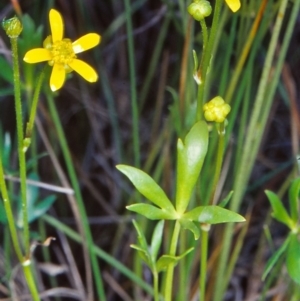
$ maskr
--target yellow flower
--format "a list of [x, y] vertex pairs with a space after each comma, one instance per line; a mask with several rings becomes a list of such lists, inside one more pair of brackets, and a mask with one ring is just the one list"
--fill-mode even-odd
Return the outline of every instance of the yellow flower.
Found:
[[86, 80], [90, 82], [96, 82], [98, 78], [96, 71], [89, 65], [83, 61], [78, 59], [77, 58], [76, 54], [85, 51], [98, 45], [101, 39], [100, 35], [93, 33], [86, 34], [74, 42], [67, 38], [63, 38], [64, 32], [64, 27], [63, 20], [59, 12], [53, 9], [51, 9], [49, 13], [49, 18], [51, 31], [51, 35], [44, 40], [43, 47], [45, 48], [38, 48], [30, 50], [25, 54], [24, 61], [28, 63], [37, 63], [45, 61], [48, 61], [49, 65], [53, 67], [50, 79], [50, 87], [53, 92], [59, 89], [63, 86], [65, 80], [66, 74], [74, 70], [82, 76]]
[[230, 9], [234, 12], [238, 11], [240, 9], [241, 5], [240, 0], [225, 0], [225, 1]]
[[213, 121], [218, 123], [222, 123], [225, 120], [231, 109], [230, 105], [225, 103], [222, 97], [218, 96], [217, 96], [203, 106], [204, 116], [207, 121]]

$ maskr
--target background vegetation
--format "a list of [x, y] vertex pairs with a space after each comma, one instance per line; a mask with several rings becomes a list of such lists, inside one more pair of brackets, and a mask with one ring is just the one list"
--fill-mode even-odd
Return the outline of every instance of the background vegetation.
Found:
[[[142, 198], [115, 166], [120, 163], [136, 166], [151, 174], [170, 196], [174, 195], [174, 181], [177, 137], [183, 138], [195, 120], [196, 86], [193, 76], [193, 48], [199, 55], [202, 50], [201, 27], [186, 13], [190, 0], [139, 0], [131, 1], [111, 0], [101, 1], [91, 0], [53, 1], [26, 0], [18, 2], [0, 1], [0, 19], [21, 13], [24, 29], [19, 41], [20, 59], [28, 49], [40, 46], [49, 31], [48, 11], [53, 7], [62, 13], [65, 23], [65, 35], [73, 40], [88, 32], [96, 32], [102, 35], [101, 45], [80, 56], [94, 66], [100, 76], [96, 84], [88, 84], [72, 72], [60, 92], [52, 94], [46, 84], [40, 98], [34, 139], [27, 158], [29, 178], [58, 187], [29, 185], [32, 208], [31, 238], [36, 247], [34, 253], [36, 271], [39, 281], [38, 286], [46, 300], [97, 300], [104, 293], [107, 300], [151, 300], [151, 274], [130, 246], [138, 238], [132, 223], [133, 217], [139, 221], [150, 240], [155, 224], [126, 211], [126, 206]], [[218, 203], [232, 190], [239, 191], [227, 206], [246, 217], [247, 223], [226, 227], [218, 224], [210, 232], [206, 300], [300, 300], [299, 286], [287, 276], [284, 258], [280, 257], [265, 280], [261, 278], [268, 260], [281, 245], [288, 233], [287, 227], [271, 219], [271, 207], [264, 190], [276, 191], [287, 206], [286, 194], [292, 180], [299, 176], [300, 111], [299, 106], [300, 66], [299, 36], [300, 32], [299, 14], [293, 27], [289, 29], [289, 22], [299, 0], [288, 1], [285, 14], [261, 100], [257, 100], [271, 40], [274, 34], [276, 18], [281, 1], [268, 1], [242, 0], [242, 8], [234, 14], [223, 4], [218, 35], [209, 76], [209, 86], [204, 97], [208, 100], [219, 94], [232, 106], [226, 133], [224, 162], [214, 202]], [[2, 30], [0, 36], [0, 107], [2, 159], [14, 204], [16, 223], [20, 220], [19, 192], [11, 63], [9, 40]], [[0, 207], [0, 300], [31, 300], [11, 244], [4, 214]], [[195, 245], [195, 251], [179, 264], [176, 276], [177, 300], [197, 300], [200, 251], [190, 232], [181, 237], [180, 250]], [[208, 205], [211, 196], [214, 171], [217, 136], [212, 129], [210, 148], [194, 198]], [[30, 102], [40, 65], [30, 66], [21, 63], [21, 72], [24, 107]], [[90, 259], [84, 226], [91, 228], [97, 262]], [[47, 214], [38, 210], [37, 205], [47, 198], [51, 204]], [[57, 238], [47, 247], [38, 245], [48, 237]], [[170, 224], [166, 222], [164, 245], [169, 238]], [[83, 218], [81, 204], [77, 201], [81, 196], [88, 219]], [[102, 276], [98, 280], [93, 271], [96, 264]], [[285, 46], [287, 50], [281, 69], [280, 62]], [[290, 39], [286, 41], [288, 30], [292, 30]], [[134, 48], [128, 48], [131, 38]], [[206, 24], [211, 27], [211, 17]]]

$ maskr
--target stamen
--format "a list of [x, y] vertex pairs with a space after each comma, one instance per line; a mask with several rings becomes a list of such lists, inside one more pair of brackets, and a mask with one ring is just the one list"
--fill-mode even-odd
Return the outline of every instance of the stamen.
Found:
[[50, 50], [52, 56], [52, 60], [48, 62], [50, 65], [57, 64], [61, 64], [65, 66], [66, 66], [73, 61], [72, 60], [76, 58], [76, 56], [73, 50], [72, 43], [70, 39], [63, 39], [63, 40], [52, 43], [52, 39], [53, 38], [49, 37], [44, 42], [44, 47], [49, 50]]

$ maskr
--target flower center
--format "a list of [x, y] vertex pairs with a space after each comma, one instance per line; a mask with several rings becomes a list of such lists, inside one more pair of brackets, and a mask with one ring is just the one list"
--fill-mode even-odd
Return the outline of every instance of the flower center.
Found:
[[76, 58], [76, 56], [73, 49], [71, 40], [66, 38], [61, 40], [54, 43], [52, 43], [52, 38], [53, 37], [49, 36], [45, 39], [44, 44], [44, 48], [48, 49], [51, 53], [52, 59], [49, 63], [50, 65], [57, 64], [63, 64], [66, 68], [68, 64], [72, 62], [72, 60]]

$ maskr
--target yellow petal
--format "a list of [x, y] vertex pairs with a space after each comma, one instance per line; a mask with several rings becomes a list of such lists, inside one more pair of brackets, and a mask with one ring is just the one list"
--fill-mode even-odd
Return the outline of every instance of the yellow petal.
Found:
[[49, 50], [42, 48], [38, 48], [30, 50], [29, 50], [25, 55], [23, 60], [28, 63], [37, 63], [51, 60], [51, 54]]
[[95, 70], [89, 65], [83, 61], [82, 60], [74, 59], [69, 65], [72, 69], [78, 73], [86, 80], [90, 82], [96, 82], [98, 78], [98, 76]]
[[63, 86], [65, 79], [66, 74], [64, 66], [60, 64], [54, 64], [51, 75], [50, 80], [50, 87], [52, 91], [55, 91], [59, 89]]
[[234, 12], [238, 11], [240, 9], [241, 5], [240, 0], [225, 0], [230, 9]]
[[99, 44], [101, 40], [101, 36], [95, 33], [90, 33], [83, 36], [74, 42], [73, 41], [72, 47], [73, 45], [73, 50], [75, 53], [79, 53], [85, 51], [94, 47]]
[[49, 18], [51, 30], [52, 38], [53, 43], [57, 41], [59, 41], [63, 39], [64, 26], [62, 18], [59, 12], [53, 9], [51, 9], [49, 13]]

